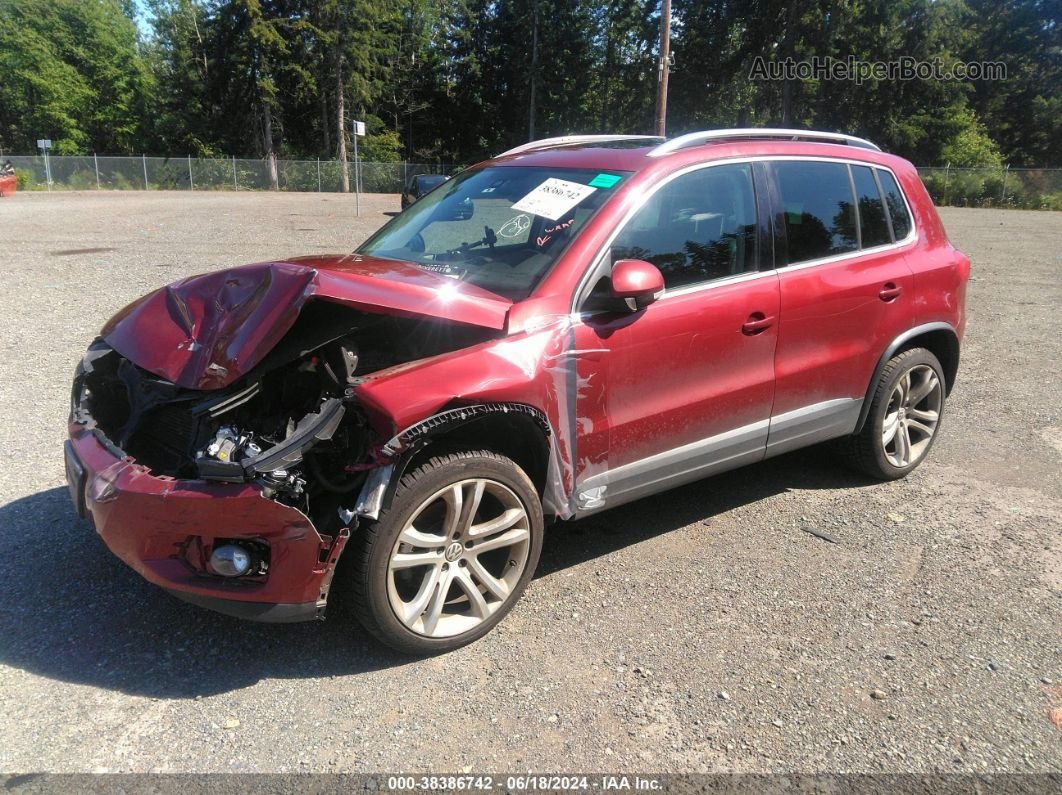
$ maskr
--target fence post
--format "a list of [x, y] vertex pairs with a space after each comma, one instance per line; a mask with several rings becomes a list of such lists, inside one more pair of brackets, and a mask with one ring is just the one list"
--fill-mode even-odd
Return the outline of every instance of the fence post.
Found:
[[146, 155], [142, 153], [142, 161], [145, 190], [149, 190], [148, 178], [146, 164]]
[[192, 164], [190, 154], [187, 157], [188, 169], [188, 173], [190, 186], [190, 190], [194, 190], [194, 183], [192, 169]]
[[318, 193], [322, 192], [321, 166], [320, 159], [318, 156], [317, 161], [317, 169], [318, 189]]
[[95, 177], [97, 186], [97, 190], [101, 190], [100, 183], [100, 179], [98, 165], [98, 161], [97, 154], [94, 152], [93, 156], [94, 164]]
[[948, 190], [950, 174], [950, 162], [948, 162], [945, 169], [945, 173], [944, 194], [942, 198], [942, 204], [948, 207]]
[[237, 173], [236, 160], [235, 156], [232, 156], [233, 174], [234, 184], [234, 188], [238, 193], [238, 184]]
[[1005, 165], [1002, 183], [1001, 202], [1001, 207], [1005, 202], [1007, 181], [1007, 177], [1009, 172], [1009, 163]]

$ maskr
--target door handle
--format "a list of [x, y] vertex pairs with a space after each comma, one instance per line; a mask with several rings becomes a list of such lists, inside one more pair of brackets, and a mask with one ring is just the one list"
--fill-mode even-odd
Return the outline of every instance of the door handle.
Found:
[[767, 316], [763, 313], [759, 312], [753, 312], [741, 328], [742, 333], [748, 336], [752, 336], [761, 333], [773, 325], [775, 320], [774, 316]]
[[879, 298], [885, 302], [891, 302], [898, 298], [902, 292], [901, 288], [894, 283], [888, 281], [879, 292]]

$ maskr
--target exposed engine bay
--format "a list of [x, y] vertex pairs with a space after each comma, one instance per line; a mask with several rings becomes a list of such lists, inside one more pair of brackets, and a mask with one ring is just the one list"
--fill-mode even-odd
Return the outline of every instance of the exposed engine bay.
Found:
[[375, 373], [394, 366], [467, 347], [489, 339], [498, 332], [429, 318], [365, 313], [324, 301], [309, 301], [288, 333], [258, 365], [228, 387], [217, 390], [188, 389], [142, 369], [99, 338], [89, 349], [76, 373], [72, 398], [72, 421], [92, 429], [117, 455], [130, 456], [157, 476], [206, 481], [259, 483], [265, 496], [302, 510], [323, 534], [341, 527], [340, 511], [349, 511], [369, 471], [380, 464], [373, 455], [386, 440], [377, 440], [354, 395], [357, 386]]

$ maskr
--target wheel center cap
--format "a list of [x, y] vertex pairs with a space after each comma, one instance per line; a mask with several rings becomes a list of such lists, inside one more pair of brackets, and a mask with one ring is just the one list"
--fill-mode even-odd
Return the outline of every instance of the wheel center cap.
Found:
[[903, 420], [904, 419], [906, 418], [906, 409], [902, 407], [899, 410], [899, 419]]
[[457, 541], [453, 541], [446, 549], [444, 555], [446, 561], [450, 562], [454, 562], [462, 557], [464, 549], [461, 543]]

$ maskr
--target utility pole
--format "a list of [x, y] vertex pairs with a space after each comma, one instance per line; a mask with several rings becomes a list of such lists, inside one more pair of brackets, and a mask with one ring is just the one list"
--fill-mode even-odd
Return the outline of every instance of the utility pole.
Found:
[[533, 4], [532, 37], [532, 54], [530, 84], [528, 139], [530, 141], [535, 139], [536, 104], [536, 94], [539, 65], [539, 0], [534, 0]]
[[666, 134], [667, 97], [670, 62], [670, 40], [671, 6], [670, 0], [662, 0], [661, 17], [660, 48], [660, 56], [658, 64], [658, 86], [655, 134], [663, 138]]

